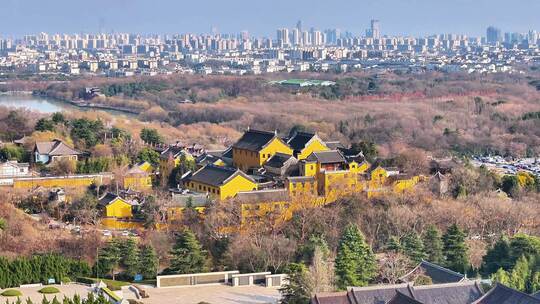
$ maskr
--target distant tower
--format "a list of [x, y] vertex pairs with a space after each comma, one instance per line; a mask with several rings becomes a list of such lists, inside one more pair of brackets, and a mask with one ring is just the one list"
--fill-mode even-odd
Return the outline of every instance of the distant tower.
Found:
[[379, 20], [373, 19], [371, 21], [371, 38], [376, 39], [380, 39], [380, 24]]
[[488, 43], [491, 44], [495, 44], [502, 41], [502, 36], [501, 31], [500, 29], [493, 26], [491, 26], [487, 28], [486, 33], [486, 38]]
[[299, 19], [296, 25], [296, 30], [297, 28], [300, 33], [302, 32], [302, 21], [300, 20]]

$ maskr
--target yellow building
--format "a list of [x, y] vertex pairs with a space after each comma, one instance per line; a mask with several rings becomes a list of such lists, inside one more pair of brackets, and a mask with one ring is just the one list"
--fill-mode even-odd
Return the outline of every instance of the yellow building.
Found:
[[183, 159], [184, 160], [189, 161], [193, 161], [194, 163], [195, 159], [194, 156], [188, 152], [186, 148], [179, 145], [174, 145], [176, 146], [171, 146], [169, 147], [160, 154], [160, 158], [161, 162], [165, 162], [173, 161], [175, 166], [175, 167], [179, 166]]
[[249, 176], [243, 172], [237, 169], [226, 167], [211, 165], [206, 165], [192, 174], [192, 175], [185, 178], [182, 182], [185, 187], [193, 191], [201, 193], [207, 193], [212, 197], [223, 200], [234, 197], [239, 192], [257, 190], [257, 183]]
[[257, 168], [262, 166], [270, 158], [277, 153], [292, 155], [294, 151], [281, 138], [277, 136], [277, 132], [271, 132], [248, 129], [238, 141], [232, 146], [233, 158], [233, 166], [245, 171], [251, 168]]
[[138, 205], [129, 201], [125, 200], [119, 196], [111, 193], [107, 193], [106, 195], [99, 200], [99, 204], [104, 210], [103, 216], [107, 218], [124, 219], [128, 220], [133, 218], [133, 207]]
[[151, 176], [153, 169], [152, 165], [145, 161], [134, 166], [128, 170], [123, 179], [123, 185], [124, 189], [131, 189], [141, 191], [151, 190], [152, 186], [152, 176]]
[[307, 158], [312, 152], [326, 151], [330, 150], [326, 143], [319, 138], [317, 134], [304, 132], [297, 132], [286, 142], [293, 150], [294, 155], [298, 160], [302, 160]]

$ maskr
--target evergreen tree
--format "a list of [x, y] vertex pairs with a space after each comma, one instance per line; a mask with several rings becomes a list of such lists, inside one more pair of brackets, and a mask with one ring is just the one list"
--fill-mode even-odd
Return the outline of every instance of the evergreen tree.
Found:
[[114, 239], [107, 243], [107, 245], [99, 250], [98, 260], [96, 262], [96, 276], [99, 277], [105, 273], [110, 272], [113, 280], [115, 279], [115, 271], [118, 266], [120, 262], [122, 257], [121, 252], [121, 248], [119, 242]]
[[404, 237], [402, 242], [403, 246], [403, 253], [409, 257], [413, 262], [419, 263], [427, 257], [424, 251], [424, 245], [422, 240], [416, 232], [411, 232]]
[[335, 265], [335, 271], [337, 278], [337, 288], [344, 289], [348, 286], [364, 286], [368, 284], [370, 280], [374, 277], [376, 273], [375, 258], [371, 248], [366, 242], [363, 235], [355, 225], [348, 225], [343, 233], [339, 242], [337, 255]]
[[393, 236], [391, 236], [386, 246], [386, 250], [389, 251], [396, 253], [402, 252], [402, 245], [400, 241], [397, 237]]
[[511, 269], [513, 262], [513, 260], [511, 256], [510, 243], [508, 239], [504, 237], [502, 237], [489, 249], [483, 259], [481, 270], [482, 274], [489, 275], [498, 271], [498, 269], [502, 269], [507, 271]]
[[133, 239], [130, 238], [123, 242], [122, 247], [122, 255], [123, 255], [121, 263], [125, 270], [126, 275], [132, 278], [137, 274], [140, 268], [139, 259], [139, 250], [136, 243]]
[[307, 275], [307, 270], [304, 264], [291, 263], [288, 267], [287, 273], [288, 275], [288, 282], [282, 287], [279, 290], [281, 294], [280, 304], [308, 304], [310, 300], [311, 292], [311, 287]]
[[497, 271], [497, 272], [492, 275], [491, 274], [491, 279], [493, 282], [497, 282], [501, 284], [503, 284], [507, 286], [510, 286], [510, 278], [508, 272], [501, 268]]
[[433, 263], [440, 264], [444, 263], [443, 248], [443, 244], [440, 232], [435, 225], [430, 225], [427, 229], [423, 237], [424, 250], [426, 254], [426, 260], [427, 260]]
[[157, 255], [154, 249], [151, 245], [143, 246], [140, 252], [140, 262], [141, 268], [140, 272], [145, 279], [153, 278], [156, 276], [158, 269], [158, 260]]
[[525, 256], [522, 256], [517, 262], [510, 274], [510, 284], [509, 286], [520, 291], [527, 292], [527, 284], [531, 275], [531, 271], [530, 267], [529, 262]]
[[171, 252], [171, 263], [168, 272], [182, 274], [202, 272], [206, 270], [207, 253], [202, 247], [196, 237], [191, 230], [185, 229], [177, 238], [176, 242]]
[[50, 301], [49, 302], [45, 296], [43, 296], [41, 304], [51, 304]]
[[57, 298], [55, 295], [51, 303], [52, 304], [61, 304]]
[[25, 304], [33, 304], [32, 300], [28, 297]]
[[445, 263], [446, 267], [458, 272], [465, 274], [469, 268], [468, 251], [467, 245], [465, 243], [465, 233], [455, 224], [451, 225], [443, 236], [444, 249], [445, 257]]

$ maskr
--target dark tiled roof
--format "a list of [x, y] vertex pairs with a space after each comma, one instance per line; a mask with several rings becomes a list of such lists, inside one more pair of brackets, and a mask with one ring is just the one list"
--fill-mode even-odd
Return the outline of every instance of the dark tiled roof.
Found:
[[169, 157], [173, 158], [177, 157], [185, 148], [180, 146], [171, 146], [161, 153], [160, 158], [165, 160], [171, 158]]
[[404, 282], [408, 282], [412, 281], [417, 274], [424, 274], [432, 279], [433, 284], [437, 284], [448, 283], [459, 282], [465, 279], [465, 276], [461, 274], [451, 270], [435, 264], [426, 261], [422, 261], [415, 269], [406, 275], [399, 279]]
[[275, 132], [271, 132], [249, 129], [251, 130], [246, 131], [243, 135], [233, 146], [235, 148], [252, 151], [258, 152], [273, 139], [277, 137]]
[[406, 284], [402, 284], [398, 285], [383, 285], [358, 288], [355, 287], [351, 289], [355, 303], [370, 304], [382, 304], [387, 302], [394, 298], [398, 291], [408, 296], [412, 297], [412, 294], [408, 285]]
[[286, 179], [293, 182], [306, 181], [314, 181], [315, 179], [315, 177], [313, 176], [290, 176], [286, 178]]
[[275, 168], [279, 168], [283, 167], [286, 162], [294, 156], [290, 155], [289, 155], [281, 153], [275, 153], [269, 160], [268, 158], [267, 162], [263, 165]]
[[118, 195], [108, 192], [108, 193], [103, 196], [103, 197], [99, 199], [98, 204], [100, 206], [104, 207], [110, 204], [116, 200], [117, 199], [119, 199], [131, 205], [133, 205], [131, 201], [129, 201], [125, 200]]
[[314, 133], [300, 132], [296, 132], [287, 142], [295, 152], [299, 152], [303, 149], [304, 149], [306, 145], [315, 135]]
[[415, 286], [413, 289], [413, 298], [423, 303], [436, 304], [469, 304], [479, 299], [484, 294], [476, 281], [466, 281], [466, 282], [442, 284], [419, 286]]
[[473, 303], [475, 304], [540, 304], [540, 300], [534, 296], [529, 295], [501, 284], [496, 283], [498, 284], [488, 292], [481, 298]]
[[239, 192], [234, 200], [244, 203], [252, 203], [271, 202], [275, 202], [288, 201], [289, 199], [288, 191], [285, 189], [272, 189], [268, 190], [259, 190], [253, 191]]
[[339, 151], [335, 150], [330, 150], [332, 151], [324, 151], [314, 152], [307, 157], [308, 162], [309, 161], [316, 161], [323, 164], [338, 163], [346, 163], [346, 161], [343, 155]]
[[[483, 296], [483, 292], [476, 281], [469, 281], [465, 282], [420, 286], [416, 286], [404, 284], [394, 285], [378, 285], [366, 287], [351, 287], [347, 293], [342, 292], [317, 294], [311, 300], [311, 304], [332, 304], [336, 303], [343, 304], [417, 304], [472, 304]], [[519, 303], [521, 302], [492, 302], [496, 304]], [[524, 302], [524, 304], [536, 304], [539, 302]], [[488, 304], [488, 302], [477, 302], [483, 304]]]
[[424, 304], [422, 303], [399, 291], [397, 291], [395, 296], [389, 301], [385, 304]]
[[320, 293], [315, 295], [310, 302], [312, 304], [349, 304], [354, 303], [349, 299], [349, 295], [348, 292], [334, 292], [330, 293]]
[[222, 157], [232, 159], [233, 157], [232, 147], [227, 148], [222, 154]]
[[338, 141], [328, 141], [324, 143], [332, 150], [343, 149], [347, 148], [340, 142]]
[[191, 181], [197, 182], [208, 185], [219, 187], [230, 178], [236, 175], [241, 175], [252, 181], [254, 180], [239, 170], [232, 168], [210, 165], [210, 164], [203, 167], [194, 173], [189, 179]]
[[55, 140], [48, 142], [36, 142], [36, 149], [39, 154], [54, 156], [77, 155], [83, 154], [81, 152], [74, 149], [70, 147], [63, 142], [59, 140]]

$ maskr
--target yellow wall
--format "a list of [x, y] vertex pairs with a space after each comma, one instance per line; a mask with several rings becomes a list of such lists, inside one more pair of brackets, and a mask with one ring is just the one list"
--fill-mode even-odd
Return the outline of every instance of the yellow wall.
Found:
[[101, 220], [101, 226], [102, 226], [107, 229], [138, 229], [143, 228], [143, 223], [136, 221], [131, 221], [119, 220], [115, 218], [105, 218]]
[[68, 177], [44, 178], [16, 179], [14, 181], [13, 187], [19, 189], [40, 187], [49, 188], [59, 187], [66, 188], [70, 188], [87, 187], [96, 181], [102, 184], [110, 181], [109, 177], [98, 176], [90, 177], [83, 177], [72, 176]]
[[299, 160], [302, 160], [308, 157], [311, 153], [321, 151], [326, 151], [330, 149], [322, 142], [318, 139], [315, 139], [309, 143], [307, 147], [306, 147], [298, 154], [296, 158]]
[[223, 200], [234, 197], [239, 192], [257, 190], [257, 184], [251, 181], [240, 175], [238, 175], [224, 185], [218, 187], [220, 188], [209, 185], [192, 181], [189, 181], [186, 185], [188, 189], [198, 192], [209, 193], [213, 197]]
[[123, 218], [132, 218], [133, 216], [132, 210], [132, 206], [126, 202], [121, 199], [116, 199], [115, 201], [105, 207], [106, 211], [105, 215], [106, 217]]
[[[166, 211], [167, 215], [167, 220], [168, 222], [181, 220], [183, 216], [183, 212], [186, 207], [168, 207]], [[203, 214], [206, 208], [207, 207], [196, 207], [194, 208], [199, 214]]]
[[288, 189], [291, 196], [307, 195], [317, 195], [317, 183], [316, 179], [311, 181], [290, 181], [286, 185]]
[[150, 190], [152, 187], [152, 179], [150, 175], [145, 174], [147, 175], [132, 174], [134, 175], [129, 175], [125, 177], [124, 178], [123, 186], [125, 190], [126, 189], [130, 188], [136, 190]]
[[294, 154], [292, 150], [287, 144], [275, 137], [265, 148], [258, 152], [245, 150], [241, 149], [233, 148], [233, 165], [242, 170], [246, 170], [252, 167], [258, 167], [262, 166], [265, 162], [275, 154], [279, 152], [285, 154], [290, 155]]
[[313, 162], [302, 162], [302, 172], [303, 176], [316, 176], [318, 171], [318, 167], [317, 163]]
[[268, 216], [273, 213], [276, 217], [275, 219], [287, 220], [291, 218], [292, 214], [289, 209], [290, 202], [284, 201], [277, 201], [275, 202], [269, 202], [251, 203], [241, 204], [241, 217], [242, 225], [249, 223], [255, 223]]
[[257, 184], [251, 181], [240, 175], [238, 175], [221, 187], [220, 192], [220, 199], [222, 200], [236, 196], [238, 192], [250, 191], [257, 190]]

